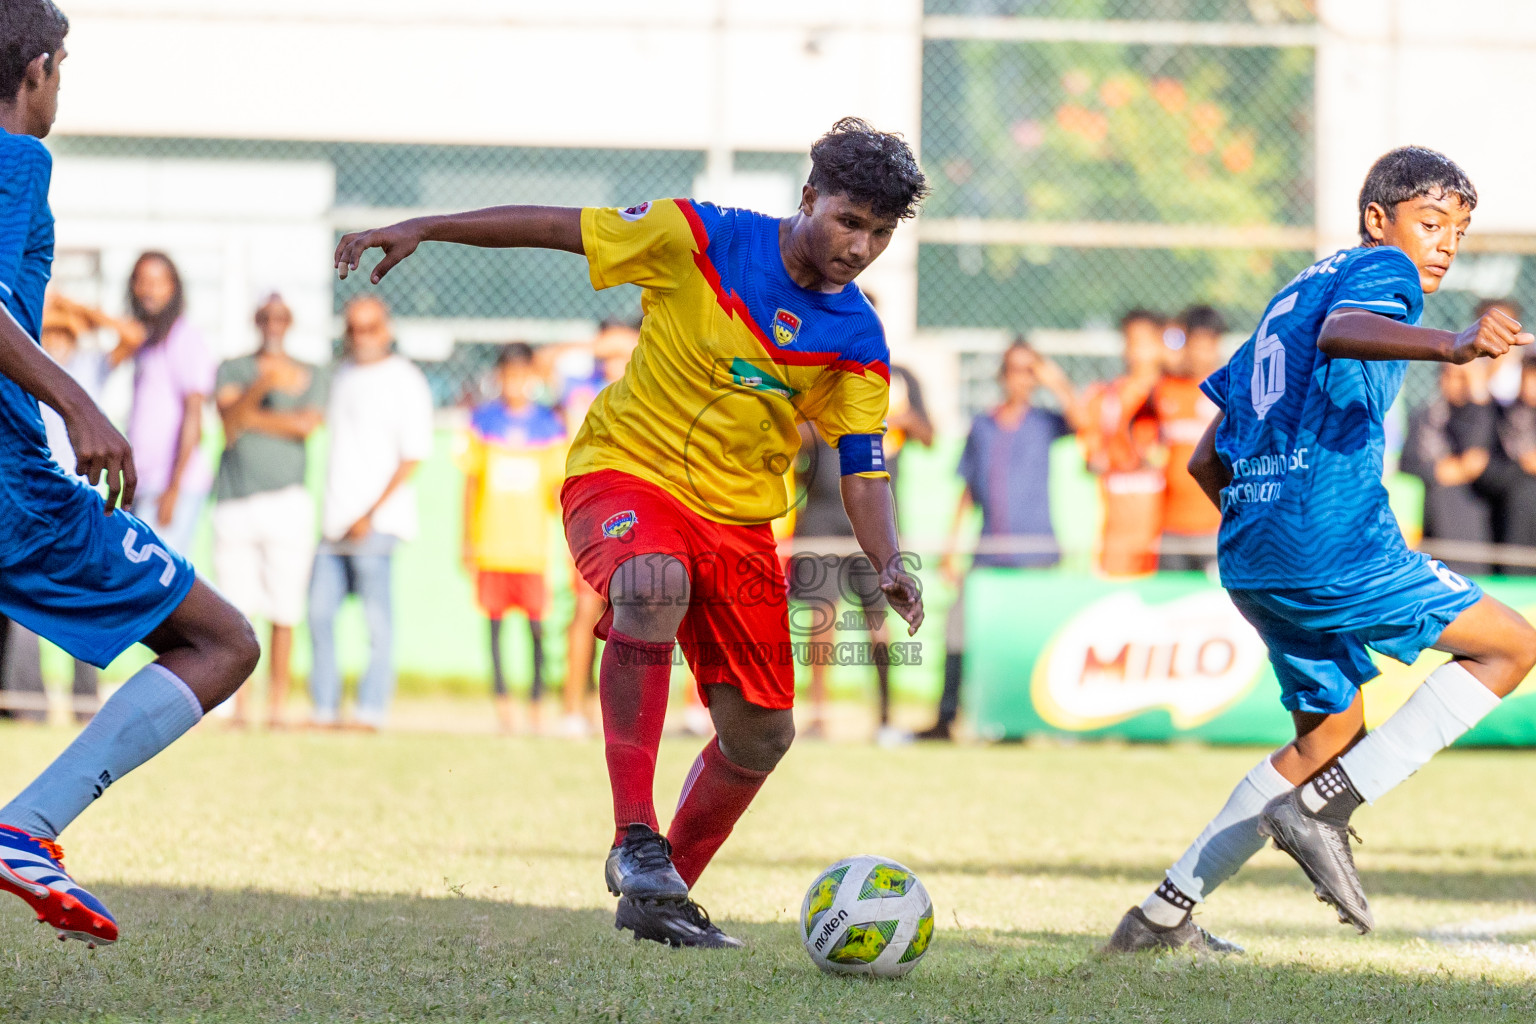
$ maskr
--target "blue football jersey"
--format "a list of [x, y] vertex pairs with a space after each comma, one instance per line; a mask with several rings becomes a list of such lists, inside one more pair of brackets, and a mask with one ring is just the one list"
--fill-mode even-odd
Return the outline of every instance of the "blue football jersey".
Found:
[[27, 135], [12, 134], [0, 129], [0, 299], [29, 335], [37, 339], [40, 333], [44, 295], [51, 272], [54, 246], [54, 223], [47, 199], [51, 175], [51, 155], [38, 139]]
[[1255, 333], [1201, 388], [1225, 414], [1215, 436], [1217, 452], [1233, 477], [1222, 493], [1223, 517], [1219, 535], [1219, 564], [1223, 586], [1235, 589], [1289, 589], [1335, 583], [1372, 572], [1409, 553], [1383, 485], [1384, 419], [1403, 382], [1407, 362], [1330, 359], [1317, 349], [1318, 334], [1325, 318], [1337, 308], [1357, 308], [1416, 325], [1424, 302], [1417, 269], [1401, 249], [1383, 246], [1344, 250], [1305, 269], [1271, 300]]
[[[0, 131], [0, 301], [31, 338], [39, 340], [45, 291], [50, 277], [54, 246], [54, 222], [48, 202], [52, 157], [37, 138]], [[59, 469], [48, 452], [45, 429], [37, 401], [11, 379], [0, 374], [0, 449], [6, 453], [0, 461], [0, 565], [10, 565], [48, 539], [33, 527], [50, 525], [50, 511], [76, 499], [82, 484]]]

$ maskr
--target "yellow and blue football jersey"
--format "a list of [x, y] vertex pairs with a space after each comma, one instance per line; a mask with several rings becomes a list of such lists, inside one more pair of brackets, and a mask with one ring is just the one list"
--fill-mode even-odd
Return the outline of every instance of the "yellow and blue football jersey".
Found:
[[790, 278], [779, 251], [779, 218], [682, 199], [663, 199], [624, 209], [588, 208], [582, 213], [582, 234], [592, 285], [599, 290], [626, 282], [641, 285], [643, 318], [638, 347], [622, 379], [599, 393], [573, 443], [566, 468], [570, 476], [611, 468], [653, 482], [706, 518], [729, 523], [762, 523], [785, 515], [791, 504], [785, 477], [800, 446], [798, 423], [809, 420], [840, 453], [844, 471], [885, 477], [880, 445], [889, 394], [889, 356], [880, 320], [856, 284], [832, 295], [803, 288]]

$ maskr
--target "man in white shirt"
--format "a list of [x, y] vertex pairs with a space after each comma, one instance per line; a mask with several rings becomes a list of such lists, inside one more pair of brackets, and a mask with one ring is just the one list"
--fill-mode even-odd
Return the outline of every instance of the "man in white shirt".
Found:
[[415, 537], [418, 515], [409, 477], [432, 450], [432, 400], [425, 376], [408, 360], [390, 352], [393, 339], [388, 309], [375, 295], [353, 298], [345, 310], [346, 356], [332, 378], [327, 413], [329, 448], [321, 538], [312, 576], [309, 599], [309, 622], [313, 647], [310, 687], [316, 725], [337, 725], [342, 691], [334, 640], [334, 618], [348, 592], [358, 594], [370, 635], [370, 657], [358, 689], [355, 723], [362, 728], [376, 729], [384, 725], [395, 684], [392, 645], [391, 562], [395, 544]]

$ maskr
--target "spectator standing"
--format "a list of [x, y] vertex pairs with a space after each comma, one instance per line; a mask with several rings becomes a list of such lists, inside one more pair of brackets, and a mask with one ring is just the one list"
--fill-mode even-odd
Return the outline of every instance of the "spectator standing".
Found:
[[1157, 442], [1157, 422], [1149, 401], [1164, 372], [1164, 317], [1140, 307], [1126, 313], [1119, 322], [1124, 342], [1125, 374], [1113, 380], [1093, 385], [1085, 397], [1085, 411], [1080, 436], [1089, 469], [1099, 477], [1104, 521], [1100, 569], [1111, 575], [1135, 575], [1155, 571], [1165, 488], [1164, 455]]
[[[1494, 538], [1497, 543], [1528, 546], [1536, 542], [1536, 489], [1527, 464], [1536, 464], [1527, 447], [1532, 406], [1526, 395], [1529, 364], [1523, 359], [1523, 350], [1513, 349], [1504, 355], [1490, 360], [1486, 368], [1487, 389], [1498, 413], [1498, 441], [1491, 450], [1489, 465], [1474, 487], [1492, 504]], [[1523, 308], [1510, 298], [1480, 300], [1475, 315], [1479, 317], [1496, 308], [1518, 323], [1524, 319]], [[1499, 566], [1495, 571], [1518, 575], [1536, 574], [1536, 566]]]
[[340, 722], [341, 684], [334, 638], [334, 618], [346, 596], [354, 592], [361, 600], [371, 642], [368, 663], [359, 684], [355, 721], [362, 728], [376, 730], [385, 723], [395, 684], [392, 636], [392, 556], [398, 542], [411, 540], [417, 532], [417, 509], [409, 481], [420, 461], [430, 456], [433, 442], [432, 400], [425, 376], [410, 361], [392, 353], [393, 338], [388, 309], [382, 299], [369, 294], [352, 299], [345, 308], [345, 356], [331, 381], [326, 413], [329, 443], [320, 543], [314, 563], [309, 596], [309, 622], [314, 653], [310, 684], [316, 725], [332, 726]]
[[558, 415], [531, 399], [537, 383], [533, 350], [525, 343], [514, 343], [503, 348], [496, 365], [500, 396], [474, 409], [458, 462], [464, 477], [463, 567], [475, 582], [478, 602], [488, 621], [496, 712], [503, 733], [514, 731], [514, 713], [504, 674], [501, 650], [502, 619], [514, 608], [526, 615], [531, 644], [530, 727], [538, 732], [544, 684], [543, 620], [547, 607], [546, 580], [550, 532], [558, 506], [558, 493], [564, 477], [566, 431]]
[[[1515, 402], [1502, 411], [1499, 426], [1499, 444], [1493, 460], [1497, 465], [1488, 472], [1499, 476], [1502, 502], [1500, 529], [1495, 532], [1505, 543], [1536, 548], [1536, 359], [1526, 358], [1522, 367], [1521, 387]], [[1536, 566], [1506, 566], [1503, 571], [1515, 575], [1536, 575]]]
[[[567, 674], [563, 690], [564, 717], [560, 733], [570, 738], [583, 738], [595, 728], [591, 698], [595, 691], [594, 671], [596, 647], [595, 629], [604, 611], [602, 596], [584, 580], [571, 562], [570, 572], [574, 606], [572, 619], [567, 630]], [[602, 389], [621, 379], [638, 343], [638, 326], [632, 322], [611, 318], [603, 321], [592, 343], [593, 368], [588, 375], [565, 381], [561, 389], [560, 408], [568, 436], [574, 436], [579, 429], [593, 400]]]
[[[109, 330], [117, 334], [118, 344], [136, 348], [143, 340], [143, 329], [135, 322], [116, 318], [50, 291], [45, 300], [40, 337], [41, 347], [76, 381], [93, 401], [99, 401], [108, 371], [107, 357], [99, 350], [81, 345], [81, 336], [97, 330]], [[47, 719], [47, 699], [41, 669], [41, 651], [38, 635], [0, 615], [0, 681], [6, 694], [0, 701], [0, 716], [13, 716], [22, 720], [41, 722]], [[88, 721], [99, 706], [99, 672], [94, 666], [73, 658], [72, 711], [77, 724]], [[43, 403], [40, 407], [51, 455], [66, 475], [75, 476], [75, 457], [63, 420], [55, 410]]]
[[133, 397], [127, 435], [133, 448], [138, 477], [135, 511], [156, 527], [162, 539], [184, 555], [190, 551], [198, 520], [213, 483], [212, 467], [201, 447], [204, 403], [213, 391], [217, 363], [202, 334], [186, 320], [183, 281], [174, 263], [162, 252], [146, 252], [136, 261], [129, 280], [129, 301], [134, 319], [144, 328], [143, 343], [136, 348], [127, 340], [108, 356], [113, 367], [131, 356], [135, 359]]
[[[223, 362], [217, 370], [214, 396], [224, 426], [225, 445], [216, 476], [213, 516], [215, 570], [220, 586], [231, 602], [250, 618], [268, 620], [269, 727], [281, 728], [290, 682], [293, 627], [301, 622], [314, 554], [315, 517], [313, 501], [305, 485], [308, 438], [321, 422], [325, 399], [324, 372], [289, 355], [283, 345], [294, 318], [281, 296], [274, 294], [263, 300], [254, 317], [261, 343], [257, 353]], [[235, 721], [242, 725], [248, 720], [248, 686], [235, 694]]]
[[[893, 497], [897, 498], [896, 510], [899, 528], [900, 506], [897, 487], [902, 453], [908, 441], [915, 441], [924, 447], [931, 447], [934, 437], [934, 429], [928, 414], [921, 386], [916, 375], [903, 366], [892, 365], [886, 422], [887, 428], [882, 440], [883, 455], [890, 478]], [[864, 297], [878, 313], [879, 304], [875, 295], [866, 288]]]
[[[1490, 543], [1495, 541], [1494, 505], [1485, 490], [1478, 486], [1489, 467], [1492, 453], [1498, 442], [1498, 412], [1487, 389], [1487, 365], [1483, 360], [1463, 365], [1443, 364], [1439, 376], [1439, 397], [1413, 415], [1402, 461], [1402, 470], [1420, 477], [1424, 483], [1423, 535], [1425, 539]], [[1486, 574], [1492, 570], [1490, 562], [1442, 558], [1449, 568], [1464, 575]]]
[[[1519, 401], [1523, 374], [1523, 349], [1512, 347], [1508, 353], [1490, 360], [1487, 376], [1490, 395], [1500, 408], [1508, 408]], [[1518, 323], [1524, 323], [1523, 309], [1519, 303], [1509, 298], [1486, 298], [1479, 301], [1475, 309], [1474, 318], [1479, 319], [1490, 310], [1498, 309]]]
[[[1221, 340], [1228, 327], [1219, 312], [1208, 306], [1192, 306], [1181, 313], [1171, 331], [1180, 342], [1170, 358], [1170, 372], [1154, 386], [1149, 403], [1158, 427], [1158, 444], [1166, 454], [1161, 520], [1164, 543], [1160, 545], [1159, 570], [1213, 572], [1216, 538], [1222, 516], [1186, 468], [1197, 444], [1219, 409], [1199, 388], [1203, 380], [1221, 366]], [[1209, 547], [1209, 554], [1187, 549], [1203, 544]], [[1186, 550], [1162, 550], [1171, 546]]]
[[[981, 509], [981, 549], [972, 560], [972, 568], [1040, 568], [1057, 564], [1059, 557], [1050, 510], [1050, 450], [1053, 443], [1081, 426], [1078, 399], [1063, 371], [1020, 339], [1004, 352], [999, 373], [1003, 396], [1001, 404], [974, 419], [960, 459], [959, 474], [965, 485], [955, 511], [949, 546], [942, 563], [945, 577], [958, 591], [946, 621], [946, 649], [943, 689], [935, 725], [915, 736], [921, 740], [949, 740], [960, 708], [964, 647], [964, 579], [958, 551], [963, 528], [975, 508]], [[1041, 386], [1055, 396], [1060, 412], [1033, 405], [1033, 396]], [[987, 551], [986, 541], [1019, 542], [1023, 550]]]
[[[796, 469], [805, 502], [793, 518], [794, 551], [786, 571], [791, 599], [808, 606], [811, 644], [810, 672], [811, 720], [802, 735], [811, 738], [823, 738], [826, 728], [828, 652], [832, 652], [838, 629], [840, 603], [857, 605], [869, 637], [878, 690], [878, 743], [889, 746], [909, 741], [910, 736], [890, 724], [889, 632], [884, 622], [889, 611], [875, 571], [866, 556], [819, 550], [828, 547], [855, 547], [853, 529], [842, 503], [839, 455], [807, 423], [801, 427], [802, 446]], [[894, 493], [901, 451], [909, 439], [926, 446], [932, 443], [933, 431], [916, 378], [905, 368], [891, 367], [891, 390], [883, 448]]]
[[[934, 437], [934, 429], [927, 412], [921, 386], [916, 376], [904, 366], [892, 365], [890, 395], [887, 419], [887, 430], [883, 438], [883, 453], [895, 496], [902, 453], [910, 440], [926, 447], [931, 447]], [[900, 508], [899, 502], [896, 509], [899, 521]]]
[[809, 738], [825, 738], [827, 701], [826, 682], [829, 660], [840, 626], [838, 611], [844, 601], [857, 607], [863, 616], [860, 632], [867, 632], [872, 646], [871, 659], [875, 669], [879, 696], [879, 728], [876, 741], [885, 744], [900, 740], [889, 723], [889, 634], [883, 620], [890, 609], [880, 588], [877, 574], [866, 556], [827, 549], [855, 545], [853, 528], [843, 507], [840, 486], [841, 475], [838, 452], [823, 441], [810, 424], [801, 424], [801, 450], [795, 467], [799, 485], [804, 489], [805, 501], [794, 517], [792, 551], [786, 570], [790, 600], [807, 607], [808, 620], [791, 620], [796, 632], [807, 631], [810, 645], [811, 720], [802, 734]]

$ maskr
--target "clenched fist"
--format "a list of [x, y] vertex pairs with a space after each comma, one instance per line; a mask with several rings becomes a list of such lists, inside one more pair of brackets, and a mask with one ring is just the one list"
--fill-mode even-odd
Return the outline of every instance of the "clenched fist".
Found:
[[1449, 361], [1458, 364], [1463, 364], [1481, 356], [1497, 357], [1505, 354], [1512, 348], [1531, 344], [1536, 338], [1533, 334], [1521, 330], [1521, 324], [1506, 313], [1496, 307], [1490, 309], [1476, 322], [1458, 334]]

